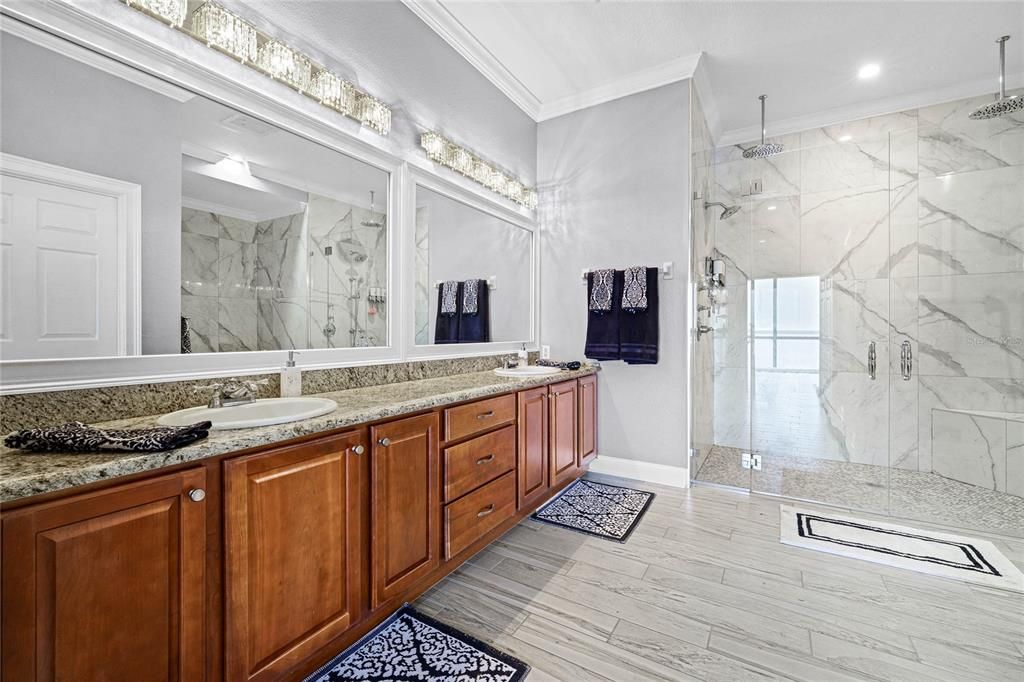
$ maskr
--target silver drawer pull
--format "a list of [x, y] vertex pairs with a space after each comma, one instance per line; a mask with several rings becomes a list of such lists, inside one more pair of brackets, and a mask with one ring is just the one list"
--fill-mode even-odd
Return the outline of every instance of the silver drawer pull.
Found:
[[492, 417], [495, 411], [491, 410], [477, 415], [476, 419], [484, 419]]
[[480, 510], [477, 514], [478, 517], [484, 517], [494, 512], [494, 505], [493, 503]]
[[357, 445], [352, 448], [352, 452], [356, 455], [360, 455], [364, 454], [365, 450], [364, 446], [360, 444], [361, 445]]
[[495, 456], [493, 453], [477, 460], [476, 463], [478, 465], [482, 465], [490, 462], [494, 460]]
[[204, 500], [206, 496], [206, 494], [204, 490], [200, 488], [193, 488], [188, 491], [188, 496], [191, 501], [196, 502], [200, 502]]
[[386, 438], [380, 438], [378, 442], [381, 446], [386, 447], [390, 446], [391, 442], [390, 439], [385, 437]]

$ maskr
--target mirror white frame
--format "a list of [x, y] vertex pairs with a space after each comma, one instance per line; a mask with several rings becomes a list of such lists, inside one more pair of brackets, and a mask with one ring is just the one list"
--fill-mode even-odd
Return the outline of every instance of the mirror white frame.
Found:
[[[483, 192], [463, 187], [432, 172], [432, 164], [424, 159], [403, 159], [380, 148], [389, 146], [388, 140], [322, 107], [319, 103], [285, 89], [251, 69], [118, 2], [77, 2], [73, 0], [4, 0], [0, 8], [0, 30], [154, 89], [184, 89], [221, 103], [389, 173], [387, 210], [391, 229], [388, 236], [388, 291], [394, 292], [388, 322], [388, 344], [382, 347], [296, 350], [302, 370], [494, 354], [517, 350], [526, 342], [528, 350], [536, 350], [539, 326], [539, 232], [525, 209], [518, 211]], [[415, 278], [412, 258], [416, 183], [533, 232], [531, 276], [531, 339], [521, 341], [451, 346], [415, 346], [413, 297]], [[0, 363], [0, 395], [277, 372], [285, 365], [288, 350], [14, 361]]]
[[[539, 280], [540, 236], [535, 222], [526, 219], [519, 213], [482, 197], [440, 177], [410, 168], [408, 181], [405, 185], [408, 195], [402, 201], [407, 207], [406, 218], [401, 227], [401, 236], [403, 272], [402, 295], [405, 322], [402, 331], [406, 358], [411, 359], [433, 359], [487, 355], [520, 350], [524, 344], [529, 352], [537, 350], [539, 323]], [[529, 334], [527, 338], [511, 341], [498, 341], [483, 343], [417, 345], [415, 341], [415, 250], [416, 246], [415, 229], [416, 192], [419, 186], [529, 232], [531, 237], [530, 292], [529, 298], [531, 305]]]

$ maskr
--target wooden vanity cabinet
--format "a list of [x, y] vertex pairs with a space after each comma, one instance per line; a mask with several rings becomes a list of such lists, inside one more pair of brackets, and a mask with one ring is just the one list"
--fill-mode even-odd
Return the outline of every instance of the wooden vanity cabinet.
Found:
[[517, 397], [518, 409], [518, 506], [521, 510], [543, 499], [550, 488], [549, 483], [548, 386], [541, 386], [535, 388], [519, 392]]
[[578, 463], [579, 467], [584, 468], [597, 457], [597, 375], [588, 375], [578, 379], [578, 444], [579, 450]]
[[577, 380], [568, 381], [548, 386], [549, 415], [549, 486], [554, 487], [578, 475], [579, 464], [578, 457], [578, 416], [577, 397], [578, 391]]
[[3, 517], [2, 618], [2, 679], [6, 682], [37, 680], [200, 680], [204, 678], [204, 573], [206, 553], [205, 469], [196, 468], [86, 493], [9, 512]]
[[364, 562], [367, 542], [362, 529], [365, 505], [363, 461], [371, 456], [366, 428], [225, 461], [223, 478], [225, 506], [225, 658], [226, 680], [278, 680], [287, 670], [359, 621], [365, 611]]
[[438, 445], [439, 418], [437, 412], [390, 422], [371, 427], [372, 450], [371, 471], [371, 592], [373, 609], [401, 594], [440, 566], [440, 459]]

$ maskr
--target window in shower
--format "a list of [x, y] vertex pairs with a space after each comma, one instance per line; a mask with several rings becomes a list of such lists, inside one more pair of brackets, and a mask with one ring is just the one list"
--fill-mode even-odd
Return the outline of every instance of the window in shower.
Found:
[[820, 323], [819, 304], [820, 279], [816, 277], [791, 277], [753, 280], [752, 306], [754, 367], [759, 371], [816, 372], [819, 368]]

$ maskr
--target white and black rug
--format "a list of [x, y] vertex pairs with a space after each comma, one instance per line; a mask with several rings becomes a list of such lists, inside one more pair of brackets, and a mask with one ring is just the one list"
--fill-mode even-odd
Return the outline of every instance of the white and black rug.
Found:
[[968, 582], [1024, 593], [1024, 574], [991, 542], [966, 536], [913, 528], [894, 524], [846, 516], [825, 511], [781, 505], [781, 543]]
[[303, 682], [341, 682], [358, 681], [381, 682], [517, 682], [525, 678], [530, 669], [527, 664], [464, 633], [422, 614], [406, 604], [364, 637], [309, 676]]
[[634, 529], [656, 495], [650, 492], [580, 479], [568, 487], [560, 494], [531, 516], [537, 520], [595, 536], [625, 542]]

